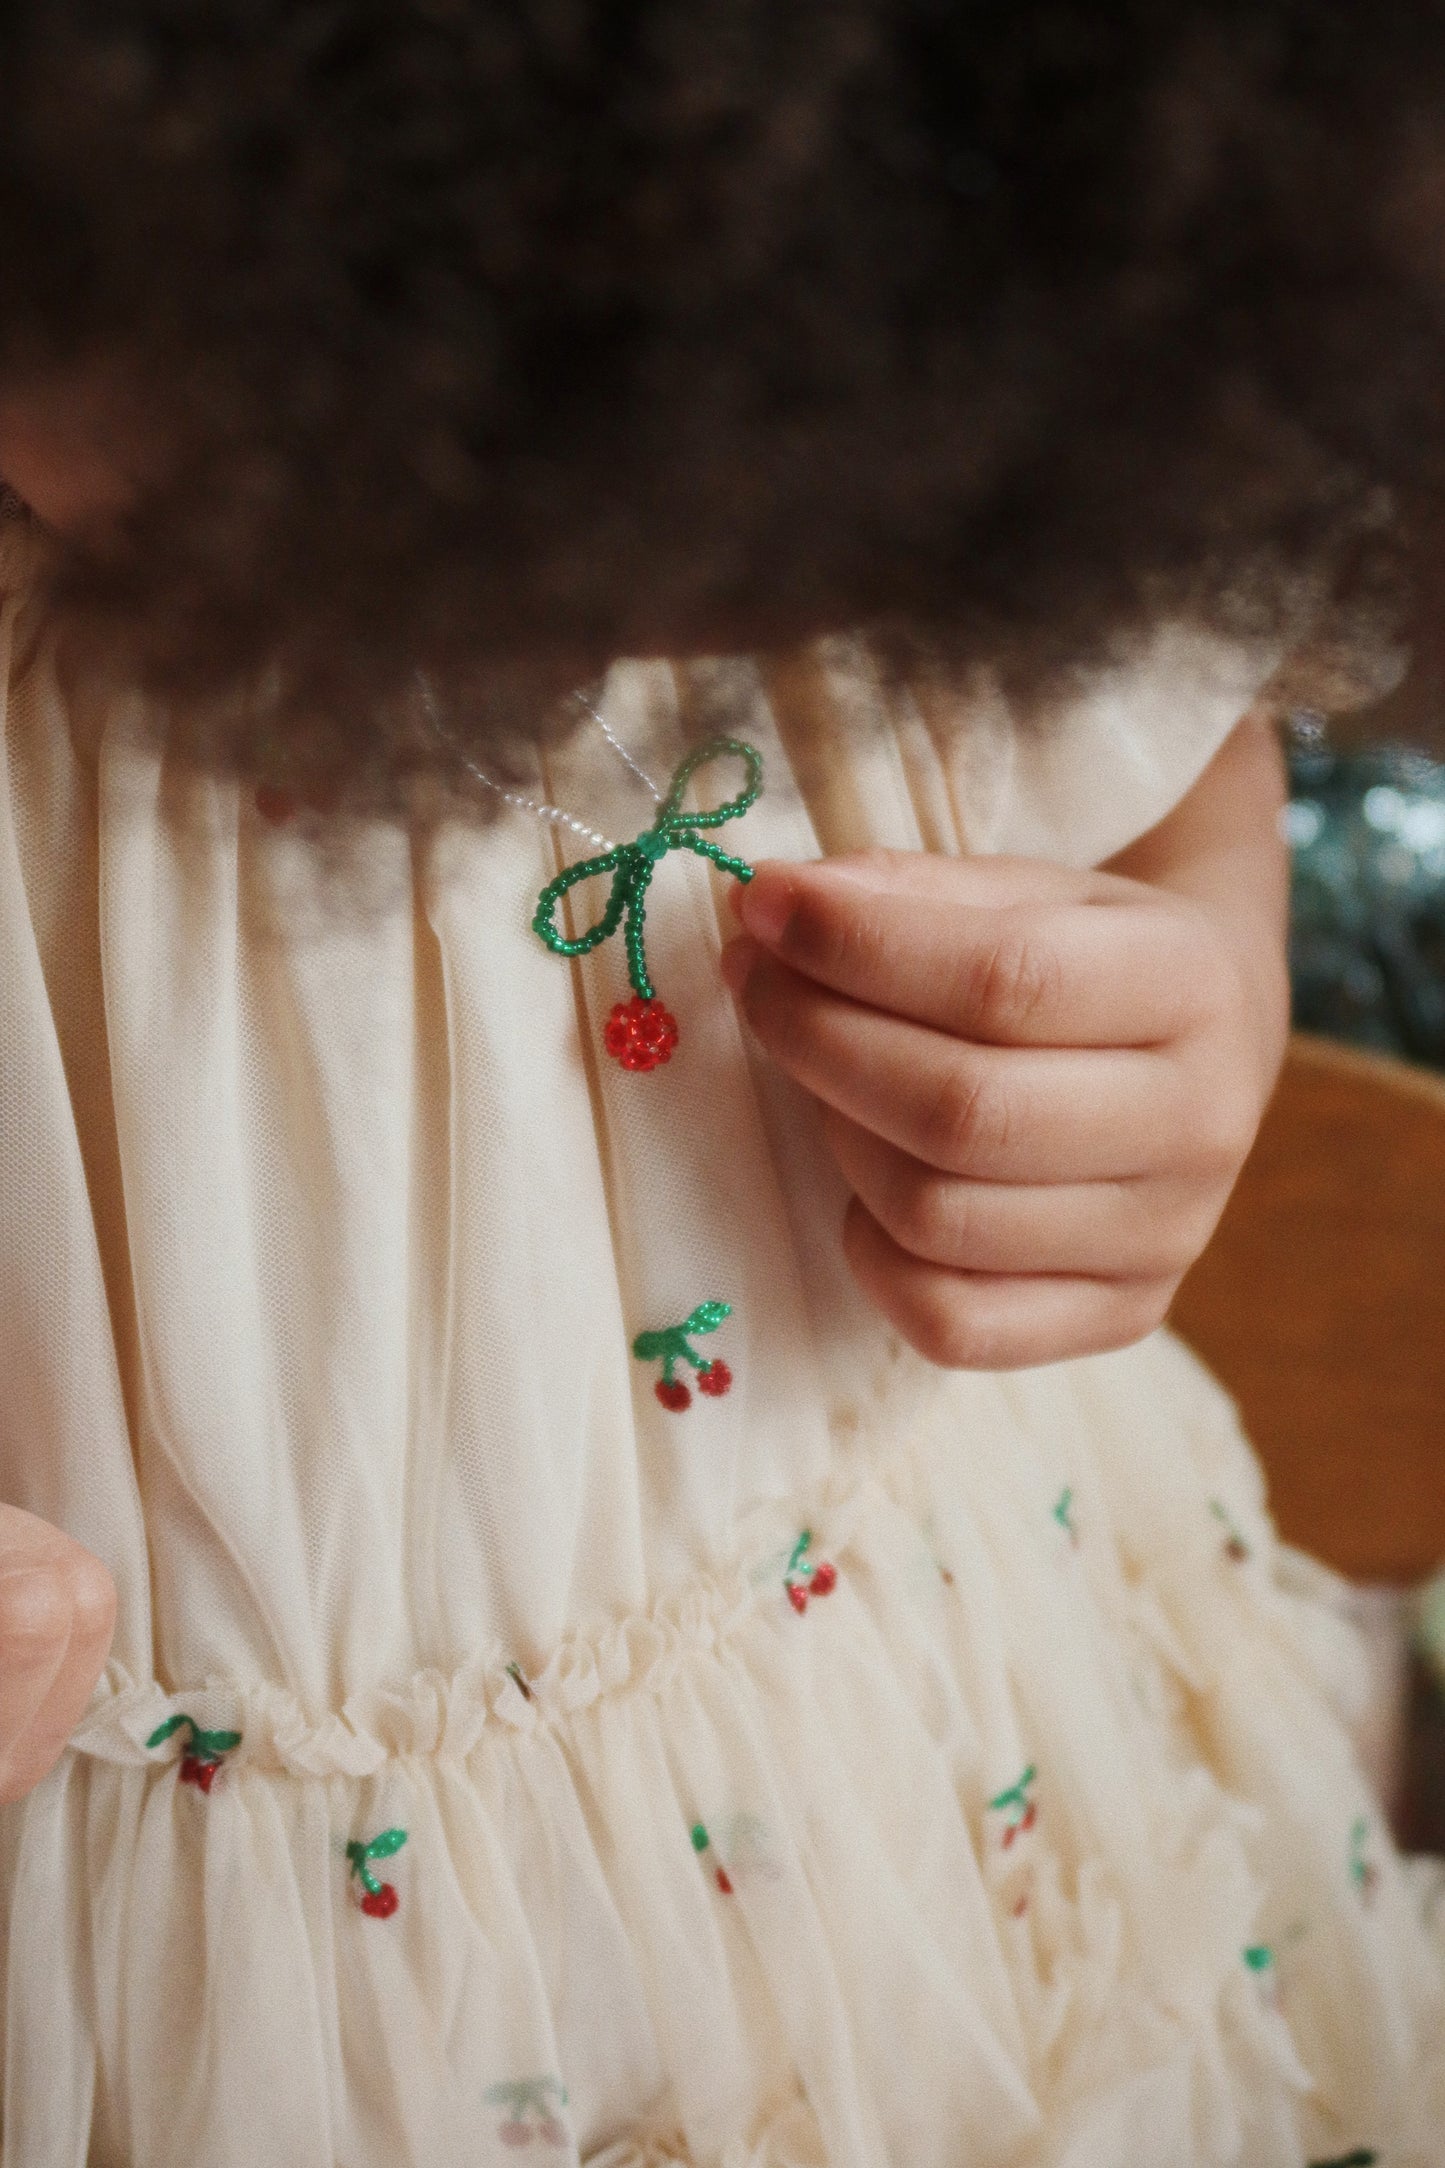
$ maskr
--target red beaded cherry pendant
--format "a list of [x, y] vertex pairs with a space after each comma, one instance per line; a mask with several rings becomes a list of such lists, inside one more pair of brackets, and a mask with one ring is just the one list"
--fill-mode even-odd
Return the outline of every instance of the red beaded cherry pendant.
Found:
[[655, 1394], [662, 1406], [670, 1412], [683, 1413], [691, 1404], [691, 1393], [687, 1384], [679, 1379], [668, 1380], [662, 1379], [655, 1384]]
[[669, 1061], [679, 1041], [679, 1028], [673, 1015], [658, 998], [647, 999], [635, 994], [629, 1001], [617, 1003], [612, 1009], [603, 1034], [605, 1050], [628, 1071], [647, 1072]]
[[361, 1910], [369, 1916], [382, 1919], [391, 1917], [398, 1910], [399, 1900], [396, 1888], [389, 1883], [382, 1883], [376, 1891], [366, 1891], [361, 1900]]
[[205, 1761], [187, 1753], [182, 1757], [179, 1773], [179, 1782], [197, 1786], [204, 1794], [209, 1794], [220, 1766], [218, 1761]]
[[733, 1382], [732, 1374], [728, 1365], [720, 1359], [714, 1359], [699, 1372], [697, 1380], [698, 1390], [707, 1397], [721, 1397], [728, 1392]]

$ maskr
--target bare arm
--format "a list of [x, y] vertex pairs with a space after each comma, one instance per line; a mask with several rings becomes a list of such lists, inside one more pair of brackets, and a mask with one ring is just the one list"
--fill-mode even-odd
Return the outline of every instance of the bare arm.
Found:
[[1192, 790], [1158, 826], [1115, 857], [1104, 869], [1195, 901], [1206, 910], [1234, 950], [1241, 971], [1253, 989], [1258, 1027], [1258, 1054], [1266, 1098], [1278, 1074], [1288, 1034], [1289, 990], [1286, 957], [1290, 864], [1279, 821], [1286, 797], [1285, 767], [1277, 735], [1269, 723], [1248, 718], [1236, 728]]

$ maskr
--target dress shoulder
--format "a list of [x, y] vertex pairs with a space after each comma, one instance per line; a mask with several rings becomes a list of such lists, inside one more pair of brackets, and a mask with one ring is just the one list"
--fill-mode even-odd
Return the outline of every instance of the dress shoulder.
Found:
[[1240, 645], [1189, 625], [1167, 624], [1126, 662], [1081, 673], [1069, 696], [1038, 713], [1019, 710], [990, 671], [981, 668], [949, 681], [886, 684], [860, 639], [824, 640], [783, 674], [773, 693], [778, 724], [826, 852], [882, 845], [1034, 857], [1080, 867], [1101, 864], [1158, 823], [1186, 795], [1232, 730], [1255, 705], [1281, 659], [1273, 645]]

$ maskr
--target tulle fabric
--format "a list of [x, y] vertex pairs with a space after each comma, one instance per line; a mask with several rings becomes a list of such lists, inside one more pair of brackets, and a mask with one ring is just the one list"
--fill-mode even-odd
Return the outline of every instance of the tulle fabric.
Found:
[[[112, 1662], [66, 1756], [30, 1800], [0, 1812], [4, 2168], [469, 2168], [504, 2160], [630, 2168], [1295, 2168], [1371, 2146], [1393, 2168], [1442, 2160], [1442, 1964], [1428, 1880], [1395, 1859], [1349, 1746], [1358, 1657], [1327, 1582], [1273, 1545], [1252, 1463], [1218, 1394], [1171, 1342], [1015, 1379], [939, 1378], [905, 1352], [857, 1298], [837, 1243], [844, 1196], [807, 1102], [757, 1058], [717, 980], [727, 901], [700, 860], [670, 857], [649, 900], [649, 962], [684, 1034], [666, 1070], [628, 1078], [598, 1048], [621, 970], [613, 947], [567, 965], [542, 951], [528, 923], [565, 841], [526, 814], [419, 838], [368, 828], [328, 857], [228, 784], [175, 773], [124, 707], [97, 717], [62, 683], [25, 575], [32, 537], [0, 517], [0, 1495], [68, 1529], [111, 1565], [121, 1604]], [[1050, 733], [1026, 729], [981, 681], [946, 698], [883, 685], [847, 641], [773, 667], [620, 664], [603, 693], [609, 724], [662, 785], [702, 706], [763, 749], [768, 790], [733, 840], [753, 858], [859, 847], [1039, 849], [1087, 863], [1160, 817], [1224, 736], [1265, 665], [1168, 635], [1149, 669], [1095, 683]], [[537, 774], [535, 791], [622, 840], [652, 819], [649, 793], [597, 735], [579, 735]], [[669, 1413], [632, 1342], [708, 1302], [731, 1305], [714, 1342], [733, 1389]], [[201, 1785], [176, 1718], [234, 1743]], [[703, 804], [737, 787], [723, 770], [696, 778]], [[377, 1843], [370, 1893], [348, 1849]]]
[[[113, 1671], [70, 1755], [29, 1805], [15, 1851], [7, 2003], [6, 2159], [226, 2165], [288, 2159], [434, 2168], [512, 2156], [630, 2168], [870, 2168], [884, 2162], [1114, 2168], [1121, 2162], [1299, 2164], [1372, 2143], [1389, 2163], [1437, 2161], [1445, 2117], [1445, 1969], [1420, 1880], [1395, 1859], [1348, 1743], [1359, 1658], [1327, 1578], [1276, 1549], [1231, 1411], [1183, 1352], [1162, 1337], [1129, 1354], [927, 1397], [905, 1445], [861, 1475], [747, 1517], [735, 1561], [593, 1638], [569, 1637], [523, 1685], [498, 1661], [359, 1701], [312, 1728], [283, 1696], [212, 1683], [167, 1699]], [[176, 1705], [245, 1736], [206, 1798], [144, 1749], [149, 1727]], [[402, 1904], [384, 1924], [362, 1913], [345, 1843], [393, 1825], [409, 1836], [387, 1867]], [[783, 1583], [800, 1514], [837, 1581], [798, 1613]], [[1031, 1824], [996, 1803], [1030, 1767]]]

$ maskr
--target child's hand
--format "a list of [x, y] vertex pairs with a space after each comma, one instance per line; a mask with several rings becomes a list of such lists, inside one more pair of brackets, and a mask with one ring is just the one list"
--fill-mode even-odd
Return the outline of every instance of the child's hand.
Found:
[[[1145, 880], [1021, 860], [878, 853], [812, 865], [765, 864], [737, 902], [747, 937], [728, 947], [725, 970], [751, 1025], [774, 1060], [823, 1102], [828, 1142], [855, 1194], [844, 1229], [847, 1254], [864, 1291], [915, 1347], [940, 1365], [996, 1369], [1026, 1366], [1121, 1346], [1154, 1329], [1217, 1222], [1271, 1091], [1286, 1031], [1282, 885], [1270, 846], [1235, 867], [1233, 841], [1205, 849], [1198, 806], [1139, 846]], [[1269, 796], [1272, 752], [1250, 789]]]
[[83, 1710], [109, 1651], [117, 1601], [111, 1578], [99, 1561], [58, 1530], [16, 1507], [0, 1505], [0, 1801], [15, 1801], [33, 1788], [56, 1762]]

